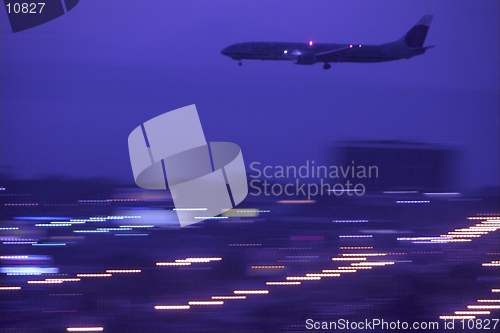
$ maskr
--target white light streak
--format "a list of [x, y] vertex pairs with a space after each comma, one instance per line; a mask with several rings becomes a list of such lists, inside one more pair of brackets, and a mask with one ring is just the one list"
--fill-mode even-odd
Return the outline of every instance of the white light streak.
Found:
[[188, 305], [158, 305], [153, 307], [157, 310], [185, 310], [190, 309], [190, 306]]
[[360, 257], [377, 256], [385, 256], [388, 254], [386, 253], [345, 253], [340, 255], [347, 257]]
[[110, 269], [111, 270], [106, 270], [106, 273], [141, 273], [141, 270], [139, 269], [124, 270]]
[[200, 258], [194, 257], [196, 258], [192, 258], [180, 259], [176, 260], [176, 262], [205, 262], [216, 261], [220, 261], [223, 259], [220, 257], [206, 257], [208, 258], [198, 257]]
[[489, 311], [455, 311], [454, 314], [459, 315], [486, 315], [492, 313]]
[[234, 290], [233, 294], [269, 294], [269, 290]]
[[466, 307], [469, 309], [500, 309], [500, 305], [470, 305]]
[[305, 276], [289, 276], [285, 278], [287, 279], [285, 280], [305, 280], [303, 281], [312, 280], [319, 280], [322, 278], [318, 276], [317, 277]]
[[306, 277], [337, 277], [341, 275], [338, 273], [308, 273], [307, 272]]
[[475, 319], [476, 317], [477, 316], [469, 315], [464, 315], [462, 316], [458, 315], [452, 316], [454, 315], [450, 315], [446, 316], [439, 316], [439, 319], [449, 320], [460, 319]]
[[389, 261], [385, 262], [368, 262], [352, 263], [351, 266], [379, 266], [392, 265], [395, 263], [392, 261]]
[[188, 304], [191, 305], [203, 306], [208, 305], [223, 305], [224, 303], [224, 301], [189, 301]]
[[2, 286], [1, 288], [0, 286], [0, 290], [19, 290], [22, 288], [19, 286]]
[[191, 265], [191, 262], [157, 262], [156, 265], [159, 266], [186, 266]]
[[103, 327], [69, 327], [65, 329], [69, 332], [92, 332], [103, 331]]
[[357, 272], [357, 269], [325, 269], [321, 271], [324, 273], [352, 273]]
[[365, 261], [368, 259], [364, 257], [355, 258], [357, 257], [346, 257], [338, 258], [334, 257], [333, 259], [332, 257], [332, 261]]
[[29, 284], [59, 284], [64, 282], [60, 280], [54, 281], [48, 281], [34, 280], [30, 280], [26, 282]]

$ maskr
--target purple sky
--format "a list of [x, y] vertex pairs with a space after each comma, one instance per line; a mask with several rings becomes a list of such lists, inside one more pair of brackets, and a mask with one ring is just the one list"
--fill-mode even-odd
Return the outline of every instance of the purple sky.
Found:
[[[135, 127], [159, 114], [194, 103], [198, 109], [207, 141], [229, 141], [240, 145], [247, 166], [254, 161], [272, 165], [302, 165], [307, 160], [326, 161], [325, 149], [333, 139], [397, 140], [448, 143], [463, 150], [463, 181], [466, 186], [499, 185], [499, 1], [413, 1], [409, 2], [309, 1], [82, 1], [72, 11], [46, 24], [15, 34], [11, 32], [4, 5], [1, 13], [1, 170], [25, 177], [53, 174], [112, 177], [125, 182], [133, 182], [126, 138]], [[397, 40], [425, 14], [435, 15], [424, 45], [437, 45], [423, 55], [407, 60], [375, 64], [335, 64], [326, 72], [320, 66], [298, 66], [288, 62], [244, 61], [243, 67], [219, 53], [221, 49], [233, 43], [249, 41], [327, 42], [376, 44]]]

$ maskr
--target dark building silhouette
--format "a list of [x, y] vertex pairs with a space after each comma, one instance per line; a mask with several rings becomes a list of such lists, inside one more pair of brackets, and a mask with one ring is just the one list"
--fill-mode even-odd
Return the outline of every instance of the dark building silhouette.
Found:
[[332, 165], [345, 166], [354, 166], [356, 170], [360, 170], [359, 166], [364, 166], [367, 170], [371, 166], [378, 166], [378, 178], [372, 167], [372, 173], [370, 178], [361, 179], [357, 177], [353, 178], [351, 171], [346, 178], [355, 183], [361, 182], [366, 185], [367, 191], [405, 191], [440, 192], [457, 190], [458, 181], [456, 173], [458, 162], [458, 150], [454, 147], [440, 144], [422, 143], [402, 141], [339, 141], [333, 147], [334, 162]]

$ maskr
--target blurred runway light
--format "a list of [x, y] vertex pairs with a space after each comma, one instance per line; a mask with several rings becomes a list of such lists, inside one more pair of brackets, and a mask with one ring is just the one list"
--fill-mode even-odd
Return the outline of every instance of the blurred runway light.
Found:
[[0, 290], [19, 290], [22, 288], [19, 286], [2, 286], [1, 288], [0, 286]]
[[476, 317], [477, 316], [469, 315], [462, 315], [464, 316], [457, 315], [453, 316], [447, 315], [442, 315], [444, 316], [439, 316], [439, 319], [449, 320], [453, 320], [458, 319], [456, 320], [463, 319], [475, 319]]
[[5, 273], [8, 275], [33, 275], [50, 274], [54, 274], [59, 272], [59, 269], [55, 267], [28, 267], [30, 266], [23, 267], [19, 266], [21, 267], [1, 267], [0, 269], [0, 273]]
[[269, 294], [269, 290], [234, 290], [233, 294]]
[[461, 196], [461, 193], [457, 192], [442, 192], [440, 193], [423, 193], [423, 195], [427, 196], [442, 197], [457, 196]]
[[286, 256], [286, 258], [295, 259], [310, 259], [317, 258], [320, 256]]
[[[397, 240], [408, 241], [415, 241], [426, 240], [441, 239], [441, 237], [433, 236], [435, 237], [398, 237]], [[452, 238], [451, 236], [447, 237], [447, 238], [451, 239]]]
[[57, 222], [53, 224], [52, 222], [48, 224], [35, 224], [35, 227], [68, 227], [73, 225], [69, 223], [59, 223]]
[[473, 220], [500, 220], [500, 217], [498, 216], [471, 216], [473, 217], [469, 217], [466, 219]]
[[246, 299], [246, 296], [213, 296], [210, 298], [215, 299], [232, 300]]
[[491, 290], [493, 293], [499, 293], [500, 291], [500, 289], [496, 288], [495, 288]]
[[395, 202], [398, 204], [426, 204], [431, 202], [428, 200], [400, 200]]
[[500, 305], [468, 305], [467, 308], [470, 309], [500, 309]]
[[32, 244], [37, 243], [37, 241], [3, 241], [2, 244], [7, 245], [21, 245]]
[[290, 236], [290, 241], [322, 241], [324, 240], [324, 236]]
[[500, 303], [500, 300], [496, 299], [480, 299], [476, 301], [479, 303]]
[[185, 266], [190, 265], [193, 263], [189, 262], [157, 262], [156, 265], [159, 266]]
[[341, 275], [338, 273], [308, 273], [307, 272], [306, 277], [337, 277]]
[[6, 203], [3, 205], [8, 206], [38, 206], [38, 203]]
[[313, 204], [317, 202], [314, 200], [280, 200], [276, 202], [280, 204]]
[[131, 237], [140, 236], [149, 236], [149, 234], [145, 233], [137, 234], [139, 233], [135, 233], [133, 234], [116, 234], [113, 236], [127, 236]]
[[367, 262], [351, 263], [351, 266], [379, 266], [392, 265], [395, 263], [392, 261], [388, 261], [384, 262]]
[[388, 254], [386, 253], [343, 253], [342, 256], [349, 257], [360, 257], [377, 256], [385, 256]]
[[301, 285], [301, 282], [299, 281], [292, 281], [288, 282], [282, 281], [284, 282], [276, 281], [270, 281], [265, 283], [267, 284], [265, 285]]
[[184, 260], [186, 262], [191, 262], [195, 263], [216, 261], [220, 261], [223, 259], [220, 257], [209, 257], [205, 258], [201, 257], [198, 258], [194, 257], [196, 258], [192, 258], [180, 259], [176, 260], [176, 262], [184, 262], [180, 260]]
[[9, 256], [0, 256], [0, 259], [26, 259], [29, 257], [26, 255], [12, 255], [14, 256], [10, 255], [11, 256], [7, 255]]
[[106, 277], [110, 277], [113, 275], [111, 274], [77, 274], [77, 277], [87, 277], [91, 278]]
[[444, 239], [442, 240], [431, 240], [431, 242], [438, 243], [442, 243], [459, 242], [470, 242], [473, 240], [469, 239]]
[[[482, 236], [479, 234], [461, 233], [451, 235], [455, 238], [477, 238]], [[439, 235], [442, 237], [447, 237], [450, 235]]]
[[190, 309], [190, 305], [158, 305], [153, 307], [157, 310], [185, 310]]
[[40, 280], [28, 280], [27, 283], [30, 284], [60, 284], [64, 282], [60, 280], [51, 281], [41, 280]]
[[69, 332], [96, 332], [103, 331], [103, 327], [69, 327], [65, 329]]
[[284, 266], [251, 266], [252, 269], [283, 269], [286, 267]]
[[491, 266], [500, 267], [500, 261], [492, 261], [489, 263], [482, 263], [482, 266]]
[[459, 315], [487, 315], [492, 313], [489, 311], [455, 311], [454, 314]]
[[302, 280], [306, 281], [311, 280], [321, 280], [321, 277], [317, 276], [313, 277], [309, 276], [289, 276], [285, 278], [287, 279], [285, 280]]
[[109, 269], [111, 270], [106, 270], [106, 273], [141, 273], [141, 270], [139, 269], [133, 269], [129, 270], [125, 269], [123, 270], [113, 269]]
[[364, 261], [368, 259], [365, 257], [345, 257], [337, 258], [339, 257], [334, 257], [333, 256], [332, 261]]
[[[71, 222], [70, 224], [70, 221], [52, 221], [51, 220], [50, 225], [59, 225], [63, 224], [61, 225], [69, 224], [71, 226], [73, 224], [85, 224], [85, 222]], [[35, 226], [37, 226], [36, 224]]]
[[374, 236], [370, 235], [339, 235], [339, 238], [371, 238]]
[[357, 272], [357, 269], [323, 269], [322, 272], [325, 273], [353, 273]]
[[123, 227], [125, 228], [119, 227], [121, 228], [97, 228], [97, 230], [115, 231], [124, 231], [128, 230], [128, 231], [132, 230], [132, 229], [128, 227]]
[[364, 249], [362, 250], [369, 249], [373, 249], [373, 247], [371, 246], [349, 246], [347, 247], [339, 247], [339, 249], [344, 250], [357, 250]]
[[223, 305], [224, 303], [224, 301], [189, 301], [188, 304], [191, 305], [202, 306], [219, 305]]
[[104, 200], [100, 200], [96, 199], [94, 200], [78, 200], [78, 202], [83, 203], [96, 203], [103, 202], [107, 202], [109, 201], [102, 199]]
[[334, 223], [367, 223], [370, 221], [366, 220], [333, 220]]

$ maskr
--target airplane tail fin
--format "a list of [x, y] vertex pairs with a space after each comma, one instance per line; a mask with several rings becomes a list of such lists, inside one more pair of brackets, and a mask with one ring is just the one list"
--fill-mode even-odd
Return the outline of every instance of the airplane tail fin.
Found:
[[433, 15], [424, 15], [405, 35], [402, 39], [408, 47], [413, 48], [422, 48], [433, 17]]

